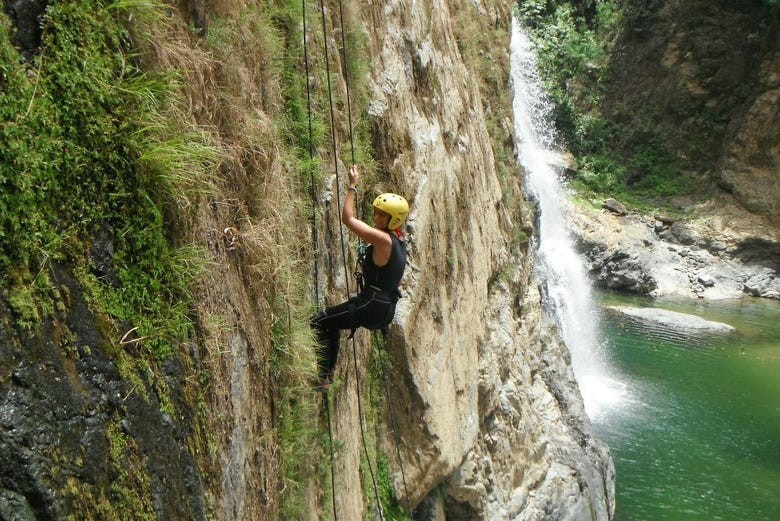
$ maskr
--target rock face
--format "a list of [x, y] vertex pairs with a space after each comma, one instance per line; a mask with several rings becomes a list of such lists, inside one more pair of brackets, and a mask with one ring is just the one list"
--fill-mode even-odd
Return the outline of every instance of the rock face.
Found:
[[688, 161], [690, 170], [695, 170], [706, 185], [714, 184], [735, 197], [727, 206], [739, 205], [767, 219], [775, 227], [780, 226], [780, 129], [776, 122], [780, 116], [780, 45], [778, 39], [778, 6], [771, 2], [732, 2], [696, 0], [681, 2], [661, 0], [627, 7], [627, 25], [619, 53], [613, 54], [614, 90], [604, 100], [602, 111], [615, 113], [617, 117], [631, 118], [638, 106], [643, 108], [641, 118], [654, 127], [656, 136], [675, 155]]
[[[539, 293], [529, 285], [530, 265], [524, 254], [509, 249], [513, 226], [503, 200], [484, 113], [487, 102], [459, 53], [452, 11], [478, 25], [505, 39], [503, 54], [509, 51], [510, 6], [491, 2], [460, 4], [391, 2], [369, 7], [363, 15], [372, 31], [374, 78], [369, 110], [380, 160], [391, 174], [397, 189], [409, 197], [413, 207], [409, 222], [410, 261], [388, 347], [394, 373], [391, 388], [400, 438], [403, 468], [412, 505], [420, 505], [434, 520], [444, 513], [448, 520], [547, 519], [550, 511], [560, 519], [610, 519], [614, 508], [614, 471], [608, 449], [593, 436], [571, 369], [567, 351], [551, 328], [542, 324]], [[394, 463], [396, 492], [404, 492], [399, 467]], [[508, 55], [496, 58], [508, 74]], [[385, 451], [391, 455], [395, 448], [388, 434]]]
[[719, 169], [720, 175], [720, 184], [729, 191], [748, 209], [756, 213], [768, 216], [775, 225], [780, 225], [780, 129], [776, 123], [780, 118], [780, 72], [780, 51], [767, 65], [766, 84], [767, 91], [757, 97], [734, 133], [734, 138], [724, 156]]
[[530, 288], [521, 307], [511, 307], [512, 284], [498, 283], [490, 290], [486, 333], [479, 347], [479, 411], [482, 427], [475, 446], [447, 484], [445, 502], [453, 516], [446, 519], [485, 519], [542, 520], [554, 511], [559, 520], [610, 519], [614, 508], [614, 468], [607, 448], [593, 437], [571, 369], [567, 350], [550, 330], [542, 327], [538, 293]]
[[[11, 312], [2, 304], [0, 315], [0, 436], [0, 519], [65, 519], [69, 518], [98, 519], [113, 511], [124, 511], [163, 519], [206, 519], [205, 499], [200, 470], [189, 450], [187, 423], [162, 412], [151, 373], [134, 383], [124, 379], [119, 366], [99, 346], [109, 344], [73, 279], [60, 267], [54, 267], [55, 280], [69, 296], [67, 312], [54, 314], [36, 333], [14, 326]], [[172, 358], [165, 369], [166, 385], [179, 390], [183, 374], [179, 359]], [[106, 497], [106, 491], [114, 486], [111, 499]], [[141, 475], [149, 476], [149, 482], [142, 483]], [[179, 401], [179, 410], [188, 406]]]
[[40, 45], [41, 35], [41, 20], [48, 2], [45, 0], [4, 0], [4, 6], [16, 29], [14, 38], [14, 42], [20, 49], [22, 54], [25, 58], [29, 58], [37, 51]]
[[661, 309], [655, 308], [638, 308], [622, 306], [610, 306], [607, 310], [619, 313], [638, 320], [685, 332], [731, 333], [736, 330], [733, 326], [724, 323], [706, 320], [698, 316]]
[[596, 284], [607, 288], [655, 296], [674, 295], [715, 299], [755, 296], [780, 299], [780, 237], [776, 228], [763, 219], [747, 212], [734, 209], [715, 214], [708, 208], [699, 209], [700, 217], [690, 221], [676, 221], [666, 224], [653, 218], [637, 214], [621, 215], [581, 207], [574, 221], [574, 234], [589, 264], [589, 270]]

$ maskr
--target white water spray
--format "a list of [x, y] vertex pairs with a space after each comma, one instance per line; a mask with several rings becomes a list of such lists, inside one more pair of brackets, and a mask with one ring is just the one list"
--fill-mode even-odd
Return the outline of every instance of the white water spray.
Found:
[[553, 315], [558, 325], [561, 336], [570, 351], [574, 373], [583, 396], [586, 412], [593, 419], [615, 407], [626, 395], [625, 387], [611, 375], [601, 348], [598, 319], [591, 293], [591, 286], [581, 259], [575, 250], [568, 229], [567, 213], [570, 204], [561, 184], [560, 173], [550, 162], [556, 151], [556, 134], [550, 115], [552, 105], [542, 88], [536, 70], [535, 55], [530, 41], [514, 18], [512, 24], [510, 71], [513, 91], [514, 130], [519, 162], [526, 172], [526, 192], [537, 202], [539, 209], [539, 240], [536, 263], [537, 276], [542, 280], [545, 294], [545, 310]]

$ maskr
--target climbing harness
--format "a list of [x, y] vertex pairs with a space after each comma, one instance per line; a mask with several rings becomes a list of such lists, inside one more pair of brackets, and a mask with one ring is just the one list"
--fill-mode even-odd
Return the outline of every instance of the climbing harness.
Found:
[[366, 256], [367, 249], [367, 245], [361, 240], [359, 240], [356, 249], [357, 256], [356, 265], [355, 269], [354, 274], [358, 288], [359, 293], [363, 291], [364, 287], [364, 281], [363, 274], [359, 267], [362, 266]]

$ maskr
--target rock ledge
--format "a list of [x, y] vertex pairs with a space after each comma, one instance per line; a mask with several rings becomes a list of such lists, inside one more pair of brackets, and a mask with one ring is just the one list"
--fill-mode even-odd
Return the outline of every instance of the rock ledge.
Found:
[[607, 309], [624, 315], [643, 322], [654, 324], [681, 331], [689, 332], [731, 333], [736, 331], [734, 327], [725, 323], [707, 320], [695, 315], [688, 314], [657, 308], [640, 308], [624, 306], [609, 306]]

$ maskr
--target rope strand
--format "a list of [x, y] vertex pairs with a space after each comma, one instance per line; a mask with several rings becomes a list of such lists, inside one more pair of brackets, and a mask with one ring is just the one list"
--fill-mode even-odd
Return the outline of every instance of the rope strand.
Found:
[[[327, 27], [325, 13], [324, 0], [320, 0], [322, 19], [328, 92], [330, 115], [331, 137], [337, 188], [337, 207], [341, 209], [340, 186], [340, 181], [338, 167], [338, 150], [336, 138], [334, 109], [330, 71], [328, 47]], [[382, 512], [376, 479], [370, 461], [365, 434], [362, 407], [359, 391], [360, 387], [359, 370], [357, 359], [357, 350], [355, 340], [353, 336], [353, 351], [355, 355], [356, 380], [360, 427], [363, 446], [373, 485], [380, 519], [384, 519]], [[342, 224], [339, 227], [347, 297], [349, 297], [349, 271], [347, 263], [346, 243]], [[354, 163], [354, 142], [350, 122], [350, 138]], [[343, 28], [342, 31], [342, 42], [345, 46], [343, 38]], [[347, 102], [349, 107], [349, 93]]]
[[340, 25], [342, 38], [343, 73], [345, 78], [346, 96], [349, 131], [350, 146], [351, 148], [351, 157], [352, 165], [355, 165], [355, 151], [352, 120], [350, 86], [348, 66], [349, 62], [347, 58], [346, 31], [345, 33], [343, 10], [343, 4], [342, 0], [339, 0], [339, 9]]
[[[400, 450], [400, 437], [396, 426], [395, 417], [390, 396], [389, 387], [388, 383], [384, 358], [380, 351], [380, 361], [383, 384], [387, 398], [389, 413], [398, 463], [401, 473], [404, 490], [406, 507], [408, 514], [410, 520], [413, 519], [413, 515], [409, 497], [409, 493]], [[383, 336], [383, 346], [384, 344], [384, 334]]]
[[[374, 491], [377, 511], [382, 521], [384, 518], [378, 488], [378, 486], [368, 450], [366, 436], [364, 426], [364, 416], [360, 391], [361, 387], [360, 380], [360, 373], [357, 354], [357, 345], [356, 340], [353, 335], [352, 340], [355, 369], [356, 389], [356, 395], [359, 417], [359, 421], [364, 452]], [[339, 14], [342, 42], [343, 67], [343, 72], [345, 80], [347, 109], [348, 115], [349, 136], [352, 164], [355, 165], [355, 151], [351, 112], [349, 72], [349, 63], [347, 57], [346, 33], [344, 27], [343, 4], [341, 0], [339, 0]], [[344, 260], [345, 273], [348, 270], [345, 255]], [[359, 206], [356, 199], [355, 204], [359, 210]]]
[[[329, 60], [327, 28], [325, 12], [324, 0], [320, 0], [323, 37], [324, 37], [324, 48], [329, 104], [331, 136], [331, 141], [334, 163], [334, 169], [336, 177], [336, 190], [337, 208], [341, 209], [340, 185], [340, 181], [338, 165], [338, 150], [336, 136], [334, 108]], [[346, 260], [347, 256], [343, 225], [339, 224], [340, 242], [343, 258], [345, 281], [347, 296], [350, 292], [350, 289], [348, 268]]]
[[[316, 216], [317, 210], [316, 185], [314, 171], [314, 153], [310, 73], [308, 53], [306, 0], [302, 0], [303, 40], [305, 75], [308, 121], [308, 144], [310, 176], [310, 195], [312, 202], [312, 215], [311, 219], [314, 262], [315, 290], [315, 300], [317, 309], [320, 309], [319, 278], [319, 264], [318, 260], [319, 254], [319, 239]], [[334, 521], [338, 521], [338, 517], [336, 501], [334, 444], [331, 419], [329, 398], [326, 393], [324, 397], [328, 427], [330, 463], [331, 481], [331, 499]]]
[[354, 359], [356, 382], [356, 393], [362, 442], [365, 456], [372, 482], [375, 495], [376, 504], [381, 521], [384, 519], [377, 482], [374, 472], [367, 446], [366, 436], [363, 424], [363, 416], [362, 401], [360, 397], [360, 381], [357, 352], [357, 347], [355, 338], [353, 336], [352, 340]]
[[335, 471], [334, 460], [335, 462], [334, 449], [333, 436], [331, 423], [330, 406], [329, 398], [327, 394], [323, 394], [326, 408], [326, 412], [328, 424], [328, 431], [330, 444], [331, 480], [331, 485], [333, 516], [334, 521], [338, 521], [338, 518], [336, 504]]
[[306, 0], [302, 0], [303, 38], [303, 43], [307, 105], [308, 123], [308, 144], [310, 176], [310, 196], [312, 201], [311, 218], [313, 250], [314, 260], [315, 292], [315, 298], [316, 308], [320, 309], [319, 278], [319, 264], [318, 260], [319, 256], [319, 238], [316, 215], [317, 211], [316, 185], [313, 165], [314, 161], [314, 150], [313, 135], [311, 94], [309, 61], [308, 56], [306, 10]]

